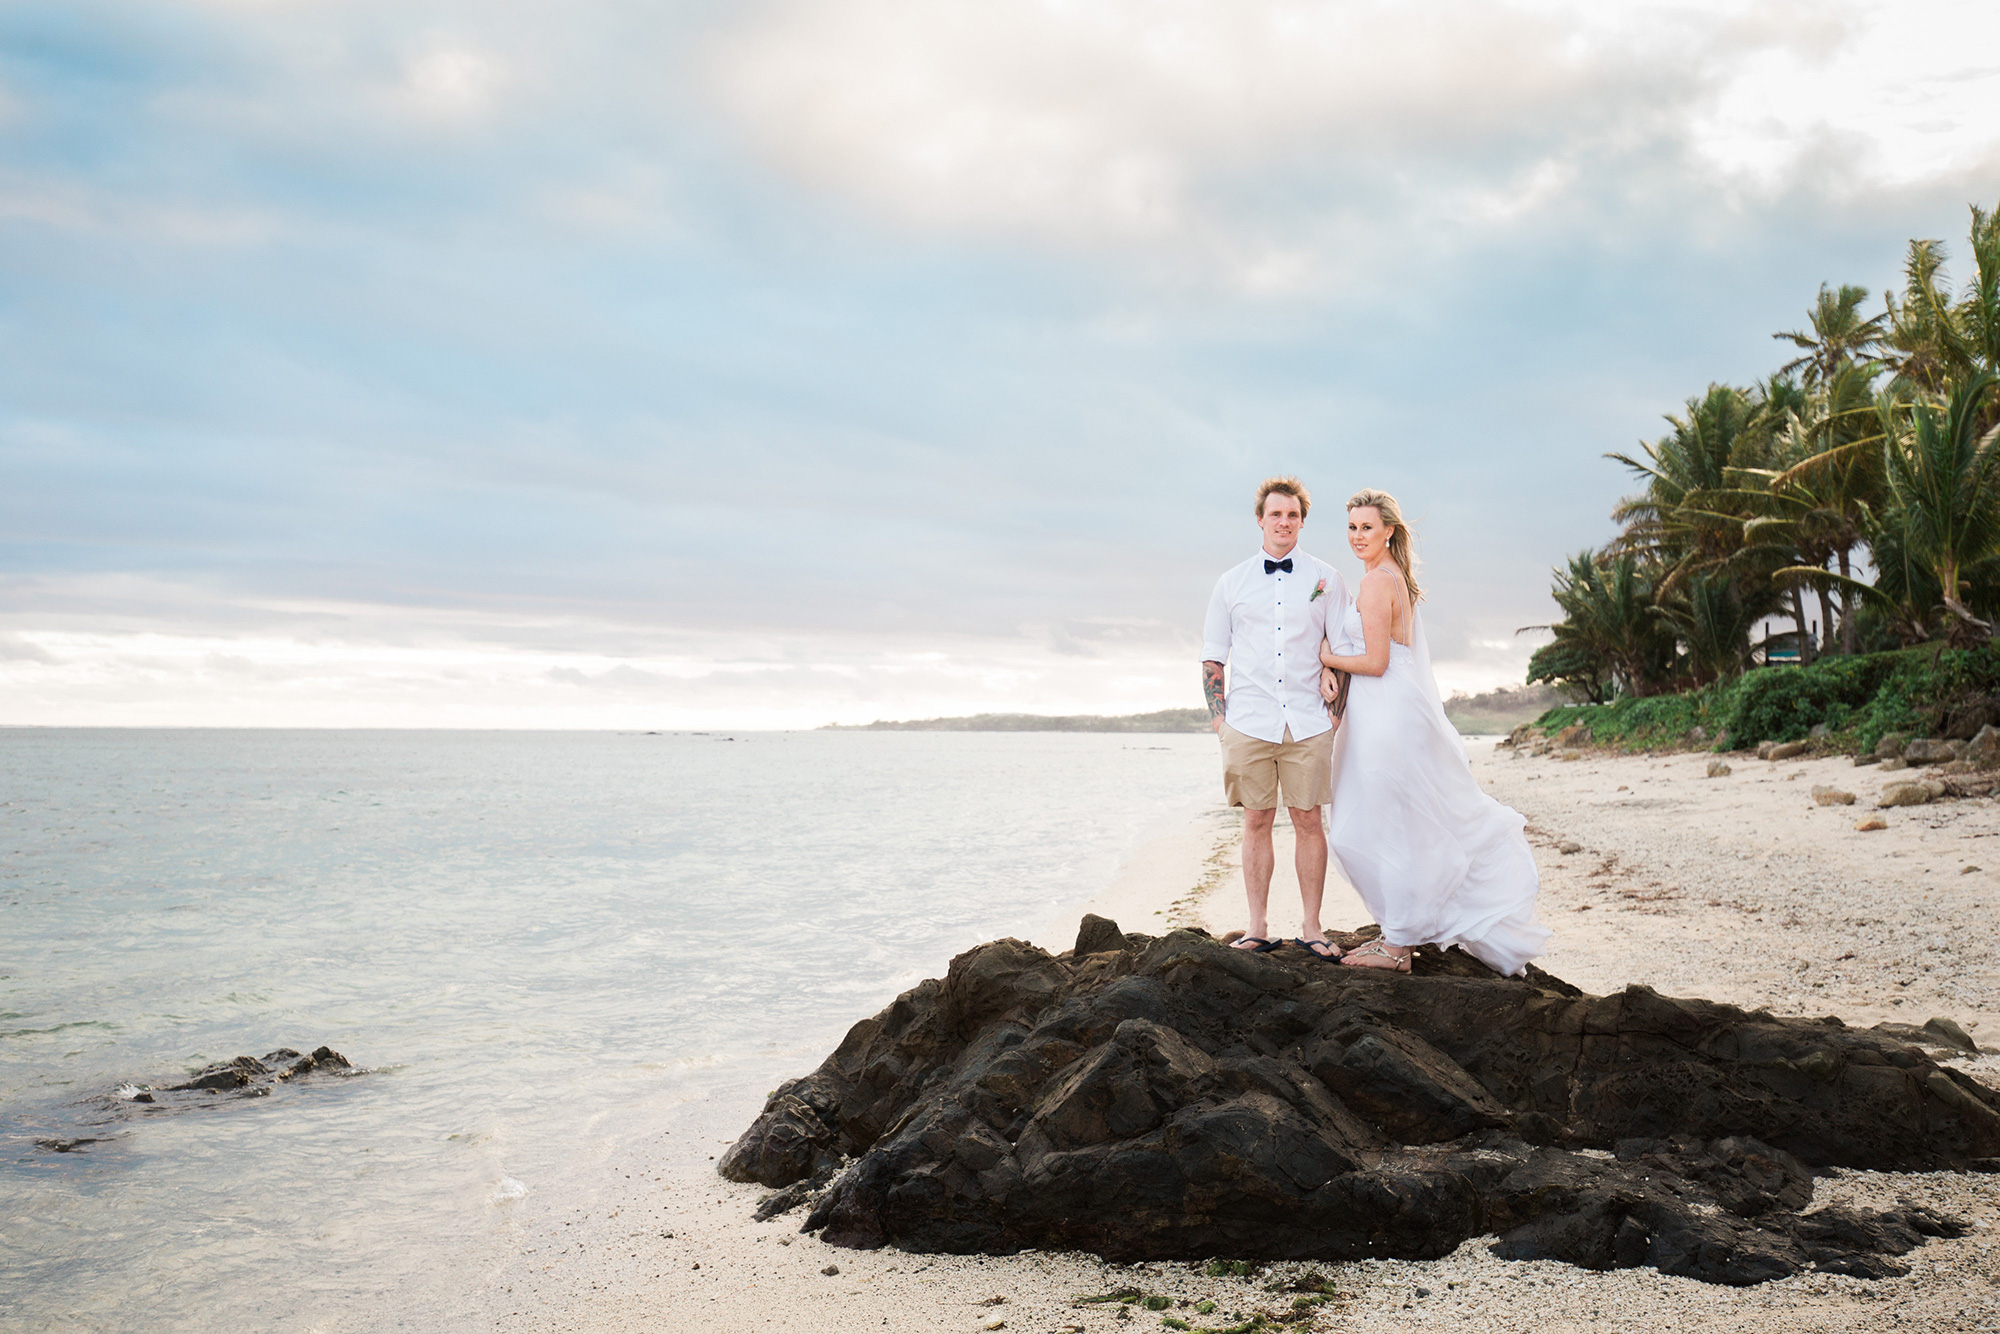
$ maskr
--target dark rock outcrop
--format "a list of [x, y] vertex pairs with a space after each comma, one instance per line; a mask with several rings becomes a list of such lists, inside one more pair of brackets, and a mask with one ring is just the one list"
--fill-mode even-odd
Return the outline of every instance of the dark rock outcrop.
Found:
[[312, 1072], [352, 1072], [351, 1063], [342, 1055], [322, 1045], [307, 1056], [287, 1047], [267, 1054], [263, 1059], [240, 1056], [231, 1061], [203, 1068], [186, 1082], [165, 1086], [164, 1092], [252, 1092], [267, 1090], [272, 1082], [286, 1082]]
[[2000, 1165], [2000, 1095], [1886, 1033], [1660, 996], [1642, 986], [1595, 998], [1539, 971], [1503, 979], [1459, 951], [1421, 950], [1411, 976], [1325, 965], [1294, 947], [1258, 956], [1186, 931], [1155, 939], [1086, 921], [1077, 952], [1056, 957], [1014, 939], [979, 946], [853, 1029], [817, 1072], [784, 1085], [718, 1166], [724, 1177], [780, 1188], [764, 1216], [813, 1202], [805, 1227], [842, 1246], [1001, 1253], [1032, 1247], [1090, 1250], [1111, 1259], [1440, 1257], [1475, 1235], [1498, 1234], [1500, 1253], [1604, 1268], [1642, 1265], [1718, 1283], [1751, 1284], [1809, 1267], [1864, 1276], [1902, 1272], [1890, 1257], [1963, 1226], [1914, 1205], [1874, 1215], [1832, 1208], [1805, 1214], [1816, 1169], [1989, 1169]]
[[1086, 913], [1081, 920], [1072, 954], [1078, 959], [1093, 954], [1127, 949], [1129, 942], [1115, 922], [1095, 914]]

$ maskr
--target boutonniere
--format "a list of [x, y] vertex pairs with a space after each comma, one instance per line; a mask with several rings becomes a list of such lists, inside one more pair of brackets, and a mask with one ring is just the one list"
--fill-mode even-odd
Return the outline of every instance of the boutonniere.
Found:
[[1326, 593], [1327, 582], [1325, 578], [1321, 578], [1318, 582], [1309, 598], [1309, 602], [1317, 599]]

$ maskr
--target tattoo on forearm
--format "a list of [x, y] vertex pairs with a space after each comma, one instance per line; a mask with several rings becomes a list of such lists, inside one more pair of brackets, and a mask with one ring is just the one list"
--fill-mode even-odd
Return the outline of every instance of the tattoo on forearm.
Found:
[[1213, 718], [1225, 718], [1224, 669], [1222, 664], [1206, 660], [1202, 665], [1203, 687], [1208, 710]]

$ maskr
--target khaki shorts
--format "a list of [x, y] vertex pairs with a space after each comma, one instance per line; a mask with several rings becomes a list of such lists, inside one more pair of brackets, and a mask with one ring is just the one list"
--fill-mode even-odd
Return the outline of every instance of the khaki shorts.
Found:
[[1332, 797], [1331, 762], [1336, 729], [1330, 729], [1304, 741], [1293, 740], [1288, 727], [1277, 744], [1247, 736], [1224, 722], [1219, 732], [1224, 763], [1224, 787], [1230, 804], [1256, 810], [1275, 810], [1282, 794], [1283, 804], [1292, 809], [1309, 809], [1327, 804]]

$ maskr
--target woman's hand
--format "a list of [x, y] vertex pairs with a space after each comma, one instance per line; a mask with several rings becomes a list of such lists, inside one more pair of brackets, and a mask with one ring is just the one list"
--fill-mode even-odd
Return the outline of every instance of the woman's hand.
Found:
[[1320, 675], [1320, 692], [1323, 702], [1330, 705], [1336, 697], [1338, 688], [1337, 676], [1332, 668], [1323, 665]]

